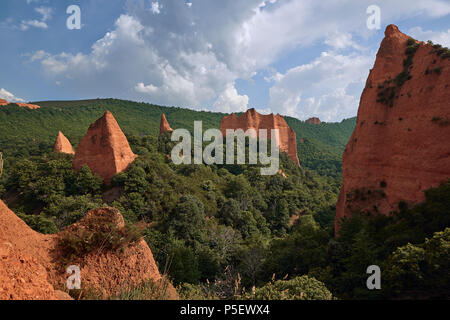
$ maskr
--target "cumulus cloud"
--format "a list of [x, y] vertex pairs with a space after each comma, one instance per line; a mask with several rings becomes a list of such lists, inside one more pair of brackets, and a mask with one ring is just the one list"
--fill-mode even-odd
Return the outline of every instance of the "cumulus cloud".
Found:
[[[358, 45], [356, 39], [369, 36], [375, 32], [366, 28], [366, 8], [373, 4], [372, 0], [349, 1], [333, 0], [249, 0], [245, 1], [225, 0], [220, 1], [196, 0], [195, 3], [177, 0], [165, 0], [163, 9], [159, 1], [127, 0], [125, 8], [126, 12], [117, 19], [114, 28], [93, 44], [91, 50], [87, 52], [50, 54], [44, 51], [33, 57], [39, 62], [47, 75], [78, 94], [144, 100], [159, 104], [201, 108], [209, 106], [216, 110], [239, 111], [248, 104], [248, 97], [239, 95], [234, 85], [237, 79], [251, 80], [259, 71], [268, 69], [281, 57], [294, 50], [309, 47], [318, 43], [324, 43], [330, 47], [330, 51], [311, 62], [277, 75], [270, 93], [269, 107], [286, 114], [303, 117], [313, 111], [327, 120], [354, 115], [362, 86], [372, 62], [365, 50]], [[398, 0], [380, 3], [383, 22], [419, 15], [441, 17], [450, 13], [450, 2], [442, 0]], [[339, 50], [347, 50], [346, 55], [338, 54]]]
[[274, 84], [270, 91], [270, 99], [269, 106], [273, 111], [299, 118], [304, 119], [314, 116], [318, 116], [325, 121], [351, 117], [355, 115], [358, 107], [359, 97], [362, 90], [370, 68], [373, 64], [373, 57], [353, 53], [345, 56], [335, 52], [323, 52], [320, 57], [309, 63], [290, 69], [284, 74], [276, 74], [273, 78]]
[[226, 113], [247, 111], [249, 99], [247, 95], [239, 95], [236, 89], [233, 84], [229, 84], [225, 91], [220, 94], [218, 98], [213, 105], [213, 110]]
[[430, 40], [434, 42], [435, 43], [440, 44], [446, 47], [450, 47], [450, 28], [446, 31], [439, 32], [439, 31], [424, 30], [423, 31], [421, 27], [415, 27], [411, 29], [410, 28], [409, 33], [410, 35], [419, 40], [424, 41]]
[[15, 96], [14, 94], [10, 92], [3, 88], [0, 88], [0, 99], [4, 99], [8, 101], [9, 102], [23, 102], [24, 100]]

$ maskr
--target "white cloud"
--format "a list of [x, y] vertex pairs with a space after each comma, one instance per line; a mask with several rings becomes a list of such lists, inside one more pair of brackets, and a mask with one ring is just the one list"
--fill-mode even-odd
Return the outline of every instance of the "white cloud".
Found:
[[161, 7], [159, 3], [157, 2], [152, 2], [151, 7], [151, 11], [155, 14], [160, 14], [160, 9]]
[[42, 50], [39, 50], [32, 54], [30, 58], [30, 62], [32, 62], [36, 61], [41, 60], [49, 56], [49, 54]]
[[[47, 21], [51, 19], [53, 11], [53, 9], [49, 7], [40, 6], [42, 7], [38, 7], [34, 10], [42, 16], [40, 20], [35, 19], [29, 20], [22, 20], [19, 26], [19, 30], [25, 31], [29, 29], [31, 27], [43, 29], [48, 29], [48, 26]], [[27, 0], [27, 3], [30, 4], [33, 2], [37, 2], [38, 1]]]
[[[251, 79], [259, 71], [268, 69], [283, 56], [295, 49], [307, 48], [318, 43], [326, 43], [331, 49], [327, 56], [320, 56], [308, 65], [300, 66], [274, 78], [274, 86], [271, 90], [269, 107], [284, 113], [304, 117], [309, 112], [319, 113], [326, 120], [355, 115], [361, 88], [372, 62], [366, 50], [358, 45], [356, 40], [378, 32], [366, 29], [366, 9], [374, 0], [349, 1], [335, 0], [249, 0], [245, 1], [225, 0], [218, 1], [196, 0], [195, 3], [177, 0], [165, 0], [163, 15], [160, 2], [127, 0], [125, 13], [118, 18], [113, 29], [92, 45], [91, 50], [87, 52], [50, 54], [41, 52], [34, 60], [40, 62], [47, 75], [78, 94], [145, 100], [160, 104], [200, 108], [213, 104], [213, 109], [223, 104], [240, 110], [248, 103], [248, 97], [239, 95], [233, 85], [237, 79]], [[442, 0], [396, 0], [380, 4], [383, 24], [419, 15], [441, 17], [450, 13], [450, 2]], [[335, 50], [346, 50], [346, 55], [337, 54]], [[331, 99], [338, 99], [332, 107]]]
[[135, 87], [135, 89], [137, 92], [149, 94], [157, 92], [158, 88], [155, 86], [151, 84], [147, 85], [143, 85], [145, 84], [141, 82], [142, 83], [138, 83]]
[[28, 30], [31, 27], [39, 28], [43, 29], [47, 29], [48, 27], [47, 23], [42, 21], [34, 20], [26, 20], [28, 21], [23, 20], [20, 25], [19, 28], [24, 31]]
[[415, 27], [409, 30], [409, 34], [413, 37], [419, 40], [424, 41], [430, 40], [437, 44], [440, 44], [446, 47], [450, 47], [450, 29], [441, 32], [439, 31], [424, 30], [423, 31], [421, 27]]
[[52, 18], [53, 9], [49, 7], [42, 7], [44, 6], [36, 8], [35, 7], [35, 11], [42, 15], [41, 21], [46, 21]]
[[374, 59], [369, 56], [356, 54], [344, 55], [334, 52], [323, 52], [321, 56], [310, 63], [290, 69], [284, 74], [278, 74], [273, 77], [274, 84], [270, 91], [270, 107], [273, 111], [303, 119], [318, 115], [323, 121], [338, 121], [343, 118], [355, 116], [358, 107], [359, 97]]
[[213, 105], [213, 110], [215, 111], [227, 113], [247, 111], [249, 99], [247, 95], [239, 95], [236, 89], [233, 84], [229, 84], [225, 91], [220, 94], [218, 98]]
[[348, 48], [352, 48], [358, 50], [362, 50], [361, 46], [354, 42], [350, 33], [346, 32], [334, 32], [334, 33], [329, 36], [329, 37], [325, 39], [324, 43], [336, 50], [339, 50]]
[[9, 102], [23, 102], [24, 100], [15, 96], [15, 95], [3, 88], [1, 88], [0, 91], [0, 99], [4, 99], [8, 101]]

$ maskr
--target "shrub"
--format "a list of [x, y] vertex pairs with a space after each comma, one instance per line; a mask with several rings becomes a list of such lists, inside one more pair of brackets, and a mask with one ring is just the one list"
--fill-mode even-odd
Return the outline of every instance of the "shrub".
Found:
[[260, 288], [256, 288], [253, 292], [245, 295], [243, 299], [254, 300], [332, 300], [332, 294], [323, 283], [315, 279], [315, 278], [304, 275], [304, 276], [297, 277], [290, 280], [279, 280], [273, 283], [270, 283]]
[[166, 300], [170, 299], [170, 294], [169, 290], [170, 283], [165, 276], [158, 281], [149, 280], [138, 285], [127, 285], [123, 287], [120, 291], [118, 295], [109, 298], [112, 300]]
[[141, 228], [130, 225], [123, 225], [123, 220], [118, 210], [112, 209], [104, 209], [96, 214], [88, 213], [84, 219], [80, 223], [69, 228], [64, 231], [59, 239], [58, 246], [62, 253], [62, 261], [64, 265], [73, 263], [78, 261], [86, 255], [95, 251], [114, 251], [122, 249], [131, 244], [136, 243], [142, 238]]
[[449, 286], [450, 284], [450, 275], [448, 271], [450, 267], [450, 263], [448, 258], [450, 255], [450, 228], [446, 228], [444, 231], [435, 233], [431, 239], [426, 239], [424, 243], [419, 245], [413, 245], [409, 243], [405, 246], [397, 248], [388, 259], [384, 268], [385, 270], [386, 283], [388, 283], [388, 289], [392, 291], [396, 294], [426, 298], [434, 297], [443, 298], [448, 298], [450, 294]]
[[187, 283], [183, 283], [177, 287], [177, 291], [181, 300], [218, 300], [219, 298], [215, 293], [211, 285], [203, 285], [205, 284], [195, 285]]

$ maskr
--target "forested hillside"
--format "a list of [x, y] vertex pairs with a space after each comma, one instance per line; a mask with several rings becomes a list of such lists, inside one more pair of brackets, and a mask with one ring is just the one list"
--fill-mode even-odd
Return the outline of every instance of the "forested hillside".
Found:
[[[150, 104], [112, 99], [97, 99], [95, 100], [34, 102], [42, 108], [37, 110], [19, 108], [13, 105], [0, 108], [0, 126], [2, 133], [0, 137], [0, 147], [3, 151], [7, 162], [9, 156], [35, 154], [50, 150], [59, 130], [65, 134], [75, 147], [84, 135], [89, 125], [103, 114], [106, 110], [110, 110], [114, 115], [127, 136], [157, 135], [159, 131], [160, 114], [165, 113], [173, 129], [185, 128], [193, 132], [194, 121], [203, 120], [203, 129], [220, 128], [220, 121], [225, 114], [209, 112], [196, 111], [173, 107], [164, 107]], [[302, 166], [316, 171], [320, 174], [339, 178], [341, 174], [341, 157], [346, 144], [355, 126], [355, 119], [344, 120], [340, 123], [324, 123], [320, 125], [311, 125], [297, 119], [286, 117], [288, 124], [295, 130], [297, 137], [299, 156]]]
[[[192, 299], [283, 299], [444, 298], [449, 296], [448, 262], [450, 182], [428, 191], [424, 203], [412, 208], [401, 202], [398, 211], [389, 217], [355, 213], [353, 217], [342, 222], [339, 239], [334, 237], [335, 206], [340, 186], [338, 157], [354, 124], [354, 118], [338, 124], [309, 125], [291, 118], [287, 120], [299, 137], [300, 159], [317, 171], [298, 167], [282, 152], [280, 168], [285, 175], [260, 176], [259, 165], [174, 165], [167, 155], [173, 144], [168, 133], [158, 136], [160, 113], [166, 113], [172, 127], [192, 129], [194, 120], [203, 120], [205, 128], [219, 126], [221, 114], [163, 107], [115, 100], [95, 100], [80, 102], [40, 102], [41, 110], [29, 110], [11, 106], [0, 108], [1, 135], [0, 144], [6, 161], [0, 180], [0, 198], [33, 229], [43, 233], [55, 233], [80, 220], [89, 210], [112, 205], [123, 214], [130, 232], [126, 238], [137, 239], [143, 237], [150, 247], [161, 272], [167, 274], [176, 287], [181, 298]], [[92, 122], [102, 115], [105, 109], [111, 110], [126, 133], [132, 149], [139, 156], [127, 171], [117, 174], [108, 186], [86, 166], [76, 173], [72, 168], [73, 155], [55, 154], [51, 148], [58, 130], [62, 130], [76, 146]], [[64, 246], [74, 260], [98, 249], [92, 239], [101, 235], [82, 235], [65, 239]], [[381, 291], [368, 291], [366, 285], [366, 267], [373, 264], [380, 265], [387, 280]], [[146, 297], [137, 287], [123, 296]], [[77, 298], [92, 298], [88, 287]]]

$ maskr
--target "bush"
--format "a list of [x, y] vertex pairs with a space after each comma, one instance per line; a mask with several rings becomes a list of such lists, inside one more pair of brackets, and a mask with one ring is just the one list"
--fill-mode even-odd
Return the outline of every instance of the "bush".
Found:
[[273, 283], [270, 283], [260, 288], [255, 289], [252, 293], [247, 294], [242, 298], [250, 300], [332, 300], [332, 294], [323, 283], [312, 277], [302, 276], [289, 280], [280, 280]]
[[431, 239], [426, 239], [424, 243], [419, 245], [413, 245], [409, 243], [405, 246], [397, 248], [388, 259], [384, 268], [385, 272], [386, 283], [388, 283], [388, 290], [401, 297], [438, 298], [448, 299], [450, 296], [450, 275], [448, 271], [450, 270], [450, 228], [446, 228], [444, 231], [435, 233]]
[[98, 211], [96, 215], [88, 213], [84, 219], [78, 224], [72, 226], [64, 231], [58, 241], [58, 246], [62, 253], [62, 261], [64, 265], [68, 264], [72, 264], [78, 261], [86, 255], [92, 252], [96, 251], [100, 252], [105, 251], [116, 251], [137, 242], [142, 239], [141, 229], [136, 226], [126, 225], [122, 225], [121, 216], [118, 210], [114, 209], [103, 209], [103, 213]]

